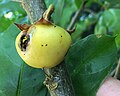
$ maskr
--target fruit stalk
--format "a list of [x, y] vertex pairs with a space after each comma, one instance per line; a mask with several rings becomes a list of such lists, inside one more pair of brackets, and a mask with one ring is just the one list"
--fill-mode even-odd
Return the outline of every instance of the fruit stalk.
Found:
[[[65, 65], [65, 64], [64, 60], [62, 63], [57, 66], [53, 68], [45, 68], [44, 70], [46, 74], [46, 78], [44, 82], [49, 91], [51, 95], [52, 96], [75, 96], [74, 93], [74, 92], [70, 78], [68, 74], [67, 69]], [[42, 14], [43, 14], [46, 8], [44, 1], [45, 0], [22, 0], [22, 5], [23, 7], [27, 13], [29, 17], [32, 24], [39, 20], [39, 18], [42, 18]], [[46, 18], [50, 19], [48, 17], [50, 16], [48, 15], [52, 13], [51, 12], [47, 12], [47, 16], [49, 16]]]

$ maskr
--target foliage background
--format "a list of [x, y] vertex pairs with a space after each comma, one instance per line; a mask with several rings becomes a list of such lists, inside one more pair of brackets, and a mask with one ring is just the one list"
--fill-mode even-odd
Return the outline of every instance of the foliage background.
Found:
[[[86, 4], [84, 9], [80, 15], [76, 23], [76, 31], [72, 35], [73, 43], [68, 53], [65, 58], [65, 61], [72, 79], [73, 85], [77, 96], [96, 96], [96, 93], [103, 80], [108, 76], [115, 70], [116, 66], [117, 58], [119, 58], [120, 40], [120, 32], [119, 30], [120, 26], [119, 21], [120, 23], [120, 8], [119, 10], [120, 4], [119, 0], [110, 1], [112, 0], [88, 0], [87, 4]], [[40, 69], [32, 68], [24, 63], [19, 56], [16, 51], [15, 46], [15, 39], [20, 31], [14, 24], [14, 22], [19, 23], [30, 23], [28, 17], [26, 13], [22, 8], [19, 3], [8, 0], [0, 0], [0, 96], [50, 96], [46, 88], [43, 84], [44, 78], [44, 72]], [[45, 0], [47, 7], [52, 3], [55, 5], [55, 11], [53, 15], [53, 19], [54, 23], [66, 29], [69, 25], [77, 10], [80, 10], [80, 6], [84, 0]]]

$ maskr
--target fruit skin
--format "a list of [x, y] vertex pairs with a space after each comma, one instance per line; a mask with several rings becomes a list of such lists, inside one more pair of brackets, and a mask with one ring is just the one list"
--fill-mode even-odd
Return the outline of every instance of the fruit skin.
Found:
[[51, 24], [44, 24], [40, 23], [42, 24], [35, 24], [31, 26], [28, 30], [26, 34], [30, 36], [30, 39], [26, 48], [26, 50], [21, 50], [20, 45], [21, 40], [20, 40], [22, 35], [26, 32], [22, 31], [19, 33], [16, 39], [16, 41], [15, 43], [17, 51], [21, 58], [29, 65], [36, 68], [51, 68], [57, 65], [61, 62], [63, 61], [64, 57], [68, 50], [72, 42], [71, 37], [68, 32], [67, 32], [62, 28], [58, 26]]

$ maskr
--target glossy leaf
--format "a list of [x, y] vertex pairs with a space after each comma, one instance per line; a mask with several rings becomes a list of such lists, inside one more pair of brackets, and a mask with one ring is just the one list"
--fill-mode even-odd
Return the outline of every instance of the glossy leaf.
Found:
[[70, 74], [72, 78], [72, 80], [76, 94], [76, 96], [96, 96], [96, 93], [100, 85], [109, 73], [112, 67], [116, 60], [117, 50], [115, 43], [115, 38], [106, 36], [98, 37], [95, 36], [95, 35], [91, 35], [81, 40], [76, 41], [71, 47], [67, 55], [65, 60], [66, 60], [67, 65], [69, 69]]
[[120, 19], [119, 17], [120, 15], [120, 9], [110, 9], [105, 11], [104, 11], [102, 15], [101, 15], [99, 20], [95, 28], [95, 34], [106, 34], [114, 36], [118, 36], [116, 39], [116, 43], [119, 50], [120, 47], [120, 41], [119, 37], [120, 33], [120, 23], [119, 25], [120, 21], [119, 23]]
[[28, 66], [23, 62], [17, 53], [15, 47], [15, 39], [20, 30], [17, 29], [15, 25], [11, 25], [8, 30], [7, 29], [4, 33], [0, 33], [0, 78], [0, 96], [41, 96], [47, 96], [48, 92], [45, 86], [43, 85], [44, 77], [43, 71], [40, 69], [35, 69]]

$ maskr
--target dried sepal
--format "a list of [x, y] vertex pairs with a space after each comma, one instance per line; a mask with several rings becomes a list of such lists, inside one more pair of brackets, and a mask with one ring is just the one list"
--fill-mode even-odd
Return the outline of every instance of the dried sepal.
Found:
[[14, 23], [21, 31], [25, 30], [26, 32], [31, 26], [32, 25], [24, 24], [20, 24]]
[[47, 25], [51, 25], [52, 23], [51, 22], [46, 20], [43, 18], [42, 18], [36, 22], [35, 25], [43, 24]]

